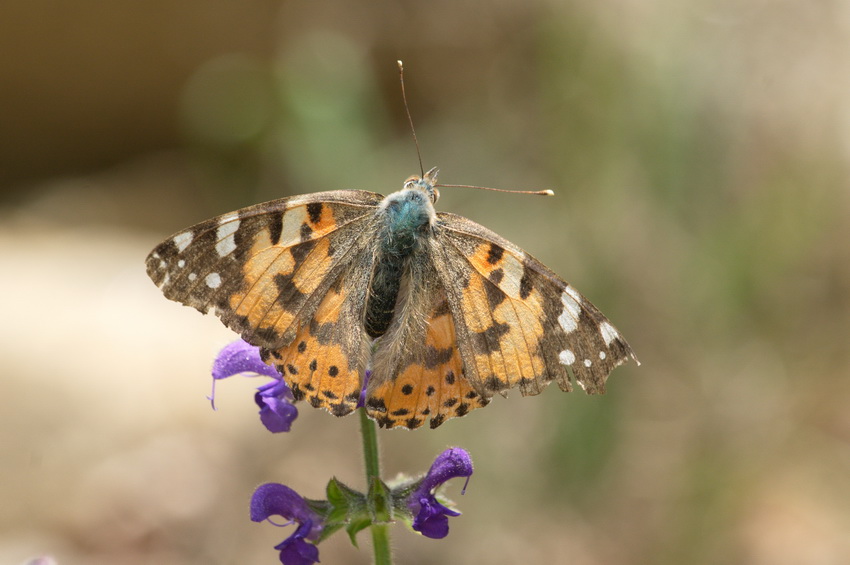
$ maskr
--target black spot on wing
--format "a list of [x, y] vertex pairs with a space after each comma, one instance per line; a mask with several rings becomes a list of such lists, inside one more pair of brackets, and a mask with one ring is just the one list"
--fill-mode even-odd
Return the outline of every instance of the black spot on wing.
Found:
[[506, 323], [495, 323], [483, 331], [470, 333], [476, 353], [483, 354], [488, 354], [496, 351], [500, 349], [500, 339], [510, 331], [510, 325]]
[[496, 392], [507, 389], [509, 385], [508, 381], [500, 379], [496, 375], [492, 375], [484, 380], [484, 385], [487, 390], [491, 391]]
[[303, 294], [293, 282], [294, 272], [289, 274], [283, 274], [279, 273], [275, 275], [273, 279], [278, 291], [278, 300], [284, 309], [294, 300], [299, 299]]
[[273, 246], [279, 244], [282, 232], [282, 228], [283, 210], [278, 210], [268, 214], [269, 237], [270, 241]]
[[424, 362], [426, 369], [433, 369], [448, 362], [452, 357], [454, 353], [454, 349], [452, 346], [442, 349], [438, 349], [429, 345], [426, 350], [425, 355]]
[[382, 413], [386, 413], [387, 411], [386, 405], [383, 399], [376, 397], [369, 397], [366, 402], [366, 406], [371, 409], [378, 412]]
[[488, 251], [487, 262], [490, 264], [495, 264], [499, 262], [502, 258], [504, 253], [504, 249], [496, 243], [491, 243]]
[[309, 216], [309, 221], [314, 224], [318, 223], [320, 221], [323, 208], [323, 203], [309, 203], [306, 208]]
[[296, 270], [304, 261], [317, 244], [317, 240], [311, 240], [302, 242], [289, 248], [295, 263]]
[[[274, 327], [262, 327], [257, 329], [247, 330], [241, 333], [247, 342], [256, 341], [260, 343], [275, 343], [280, 340], [280, 336]], [[245, 320], [241, 325], [241, 327], [250, 327], [246, 317]]]
[[300, 230], [300, 238], [302, 242], [308, 241], [312, 238], [313, 228], [306, 222], [301, 225]]
[[495, 284], [485, 284], [484, 287], [488, 302], [489, 308], [493, 310], [506, 299], [505, 293], [497, 286], [503, 277], [503, 272], [500, 268], [491, 273], [489, 278]]
[[293, 395], [294, 400], [299, 401], [305, 399], [305, 393], [301, 389], [299, 383], [292, 383], [290, 389]]
[[410, 428], [408, 429], [413, 429], [418, 427], [422, 424], [423, 420], [414, 417], [410, 417], [412, 418], [407, 419], [405, 423], [406, 427]]
[[533, 289], [533, 285], [531, 279], [531, 274], [528, 268], [524, 267], [523, 271], [523, 275], [520, 282], [520, 297], [525, 300], [530, 294]]

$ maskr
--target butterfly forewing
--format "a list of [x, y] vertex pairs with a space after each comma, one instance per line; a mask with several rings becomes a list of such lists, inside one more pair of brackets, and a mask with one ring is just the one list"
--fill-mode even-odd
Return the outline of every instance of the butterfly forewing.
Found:
[[248, 343], [269, 348], [280, 348], [292, 341], [299, 322], [309, 319], [324, 294], [351, 258], [350, 252], [364, 234], [364, 228], [383, 196], [363, 191], [336, 191], [281, 199], [253, 206], [200, 223], [171, 237], [155, 248], [147, 258], [147, 273], [168, 298], [196, 308], [203, 312], [214, 311], [228, 327], [240, 333]]
[[571, 390], [567, 368], [579, 384], [589, 393], [603, 393], [605, 380], [613, 368], [634, 357], [631, 349], [611, 323], [585, 298], [541, 263], [516, 246], [487, 229], [465, 218], [440, 212], [440, 237], [444, 243], [440, 248], [444, 253], [435, 255], [435, 264], [443, 281], [458, 281], [461, 288], [448, 293], [451, 310], [465, 327], [457, 327], [459, 345], [464, 356], [467, 376], [478, 392], [487, 395], [518, 387], [523, 395], [537, 394], [554, 379], [564, 391]]

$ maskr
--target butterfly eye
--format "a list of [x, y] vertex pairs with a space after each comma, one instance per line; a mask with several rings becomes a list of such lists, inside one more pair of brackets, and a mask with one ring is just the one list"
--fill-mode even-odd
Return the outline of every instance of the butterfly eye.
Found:
[[404, 182], [403, 187], [405, 189], [410, 189], [414, 188], [416, 184], [420, 179], [418, 176], [411, 176]]
[[431, 200], [432, 204], [436, 203], [440, 196], [440, 194], [439, 190], [435, 187], [432, 188], [431, 196]]

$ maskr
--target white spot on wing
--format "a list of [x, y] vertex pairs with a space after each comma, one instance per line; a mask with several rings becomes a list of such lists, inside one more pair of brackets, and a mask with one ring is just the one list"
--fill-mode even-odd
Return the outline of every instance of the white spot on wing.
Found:
[[604, 351], [600, 351], [599, 354], [599, 358], [600, 360], [604, 360], [606, 357], [607, 356], [605, 352]]
[[584, 361], [584, 365], [587, 367], [591, 367], [592, 363], [590, 359], [585, 359]]
[[235, 237], [235, 233], [238, 229], [240, 225], [238, 218], [233, 215], [229, 215], [222, 218], [219, 226], [217, 230], [216, 235], [218, 242], [216, 245], [216, 251], [220, 257], [224, 257], [233, 252], [236, 248]]
[[191, 281], [193, 281], [197, 279], [197, 277], [196, 273], [190, 273], [188, 276], [188, 280]]
[[179, 259], [177, 264], [178, 268], [183, 268], [185, 265], [185, 260], [181, 259]]
[[213, 272], [208, 274], [205, 279], [205, 282], [208, 287], [212, 289], [218, 288], [221, 284], [221, 276], [217, 273]]
[[308, 219], [306, 207], [299, 207], [288, 210], [283, 216], [281, 220], [281, 224], [279, 241], [279, 245], [284, 246], [289, 246], [298, 243], [301, 239], [301, 227]]
[[567, 365], [572, 365], [575, 361], [575, 356], [571, 350], [567, 349], [561, 351], [559, 355], [559, 359], [562, 364]]
[[181, 253], [190, 245], [194, 237], [192, 232], [183, 232], [173, 237], [172, 241]]
[[558, 318], [559, 324], [566, 333], [570, 333], [576, 330], [581, 309], [579, 304], [581, 296], [575, 290], [567, 286], [561, 296], [561, 300], [563, 307], [562, 313]]
[[620, 337], [617, 331], [608, 321], [600, 323], [600, 332], [605, 344], [609, 346], [616, 339]]

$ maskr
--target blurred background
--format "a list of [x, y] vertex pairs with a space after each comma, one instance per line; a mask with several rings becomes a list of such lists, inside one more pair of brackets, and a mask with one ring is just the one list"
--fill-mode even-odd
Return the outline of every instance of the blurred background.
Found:
[[[512, 396], [434, 430], [382, 432], [385, 474], [424, 471], [443, 448], [458, 444], [471, 452], [477, 468], [464, 497], [455, 483], [447, 491], [463, 511], [444, 541], [425, 539], [396, 526], [393, 538], [398, 563], [747, 564], [845, 564], [850, 562], [850, 207], [850, 7], [845, 1], [501, 1], [482, 3], [389, 1], [122, 2], [5, 0], [0, 8], [0, 294], [5, 301], [0, 332], [0, 563], [18, 564], [48, 554], [61, 565], [277, 563], [274, 546], [291, 532], [248, 520], [248, 498], [259, 483], [276, 480], [318, 499], [332, 474], [358, 489], [363, 486], [357, 418], [339, 419], [304, 406], [290, 434], [270, 435], [258, 422], [251, 378], [219, 383], [215, 413], [207, 401], [211, 359], [232, 336], [217, 320], [165, 300], [144, 273], [144, 257], [157, 242], [192, 223], [254, 202], [301, 193], [350, 187], [390, 193], [419, 168], [398, 88], [397, 58], [405, 61], [407, 92], [426, 167], [440, 166], [442, 182], [556, 190], [549, 199], [445, 188], [438, 207], [472, 218], [528, 250], [581, 290], [620, 327], [643, 363], [616, 369], [602, 398], [552, 389], [537, 397]], [[322, 563], [370, 563], [369, 535], [362, 533], [357, 551], [341, 533], [319, 546]]]

